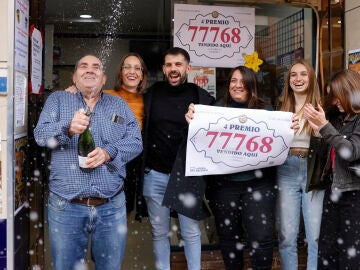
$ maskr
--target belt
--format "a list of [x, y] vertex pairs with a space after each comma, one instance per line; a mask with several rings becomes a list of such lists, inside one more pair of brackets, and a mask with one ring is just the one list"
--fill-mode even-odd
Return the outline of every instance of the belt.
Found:
[[109, 198], [98, 198], [94, 197], [80, 198], [75, 198], [71, 200], [71, 203], [75, 203], [82, 204], [89, 206], [98, 206], [104, 204], [108, 202], [115, 197], [124, 191], [124, 184], [116, 194]]
[[296, 156], [302, 158], [307, 157], [308, 155], [308, 151], [309, 153], [308, 149], [304, 148], [290, 148], [289, 153], [291, 155]]

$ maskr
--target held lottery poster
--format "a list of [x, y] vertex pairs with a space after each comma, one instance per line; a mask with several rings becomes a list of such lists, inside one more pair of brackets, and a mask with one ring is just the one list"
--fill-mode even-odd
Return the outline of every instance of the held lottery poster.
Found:
[[182, 48], [189, 52], [192, 65], [206, 67], [232, 67], [245, 64], [243, 54], [252, 54], [254, 51], [255, 27], [255, 8], [211, 6], [198, 5], [174, 4], [174, 46]]
[[186, 163], [186, 176], [226, 174], [250, 170], [279, 165], [283, 163], [287, 156], [294, 134], [293, 130], [290, 128], [293, 114], [288, 112], [272, 111], [249, 109], [242, 109], [201, 105], [195, 105], [195, 112], [194, 117], [189, 126], [187, 146]]

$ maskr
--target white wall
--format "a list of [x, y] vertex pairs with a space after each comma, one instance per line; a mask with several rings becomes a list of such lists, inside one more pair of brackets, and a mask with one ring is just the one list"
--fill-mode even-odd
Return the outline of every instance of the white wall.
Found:
[[[0, 218], [6, 217], [7, 208], [6, 207], [6, 202], [7, 198], [6, 194], [7, 166], [7, 106], [7, 95], [0, 95], [0, 113], [1, 117], [0, 124], [0, 135], [1, 139], [0, 144], [1, 149], [0, 152], [1, 169], [0, 182], [0, 203], [2, 208], [0, 212]], [[0, 40], [0, 67], [2, 71], [8, 74], [8, 61], [9, 57], [8, 52], [8, 35], [9, 31], [8, 14], [8, 1], [0, 0], [0, 32], [2, 37]]]
[[8, 49], [7, 44], [8, 46], [7, 40], [8, 32], [8, 2], [3, 0], [1, 0], [0, 3], [0, 31], [2, 37], [4, 37], [0, 39], [0, 62], [7, 61], [8, 59]]
[[347, 58], [348, 52], [349, 50], [360, 49], [360, 30], [359, 32], [360, 26], [360, 4], [359, 0], [346, 0], [345, 3], [345, 46], [346, 64], [347, 62]]

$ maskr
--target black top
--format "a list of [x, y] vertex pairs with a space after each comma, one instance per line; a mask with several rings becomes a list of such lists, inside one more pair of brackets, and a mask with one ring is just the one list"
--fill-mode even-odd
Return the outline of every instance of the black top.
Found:
[[[139, 186], [139, 196], [137, 200], [137, 216], [140, 220], [141, 215], [145, 215], [145, 204], [142, 200], [142, 186], [145, 170], [145, 161], [151, 162], [151, 166], [163, 164], [171, 164], [170, 169], [170, 179], [164, 196], [164, 200], [162, 204], [183, 215], [198, 220], [208, 217], [210, 213], [203, 201], [205, 190], [205, 180], [201, 177], [185, 177], [186, 140], [188, 124], [186, 123], [185, 114], [187, 112], [189, 103], [208, 105], [214, 104], [215, 100], [208, 92], [192, 83], [187, 83], [179, 87], [172, 87], [166, 82], [157, 82], [147, 90], [144, 96], [145, 111], [143, 135], [144, 150], [143, 155], [141, 182]], [[173, 136], [177, 135], [181, 136], [181, 143], [169, 146], [170, 139], [166, 138], [168, 145], [172, 150], [177, 149], [175, 158], [173, 157], [169, 158], [170, 154], [163, 151], [167, 151], [164, 145], [161, 146], [161, 151], [155, 152], [150, 142], [150, 138], [160, 141], [160, 137], [156, 139], [154, 135], [150, 135], [154, 129], [149, 127], [155, 119], [176, 118], [174, 117], [179, 117], [181, 123], [178, 123], [179, 129], [170, 130], [175, 126], [169, 122], [159, 130], [165, 130]], [[194, 207], [189, 207], [184, 204], [179, 195], [185, 193], [192, 194], [196, 201]], [[153, 161], [156, 152], [161, 154], [160, 161]], [[179, 94], [177, 102], [173, 102], [173, 98]], [[157, 116], [151, 114], [159, 112], [164, 113]], [[152, 150], [152, 159], [148, 154]], [[193, 95], [193, 100], [187, 100], [192, 97]], [[167, 155], [169, 161], [165, 160]], [[166, 96], [168, 99], [164, 102]], [[158, 154], [155, 158], [159, 158]]]
[[161, 84], [157, 84], [153, 91], [152, 104], [151, 106], [148, 130], [148, 138], [146, 162], [146, 166], [157, 171], [165, 173], [170, 173], [175, 160], [179, 145], [183, 139], [184, 131], [188, 126], [188, 125], [185, 119], [185, 114], [188, 110], [189, 103], [197, 103], [198, 96], [193, 87], [189, 87], [189, 83], [185, 83], [179, 86], [172, 86], [166, 82]]

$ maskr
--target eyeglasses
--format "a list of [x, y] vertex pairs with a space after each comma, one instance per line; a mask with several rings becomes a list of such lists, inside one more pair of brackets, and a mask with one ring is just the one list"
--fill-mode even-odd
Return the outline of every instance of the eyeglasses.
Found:
[[123, 69], [127, 71], [131, 71], [129, 70], [133, 69], [137, 72], [142, 72], [143, 70], [143, 68], [139, 66], [123, 65], [122, 68]]

